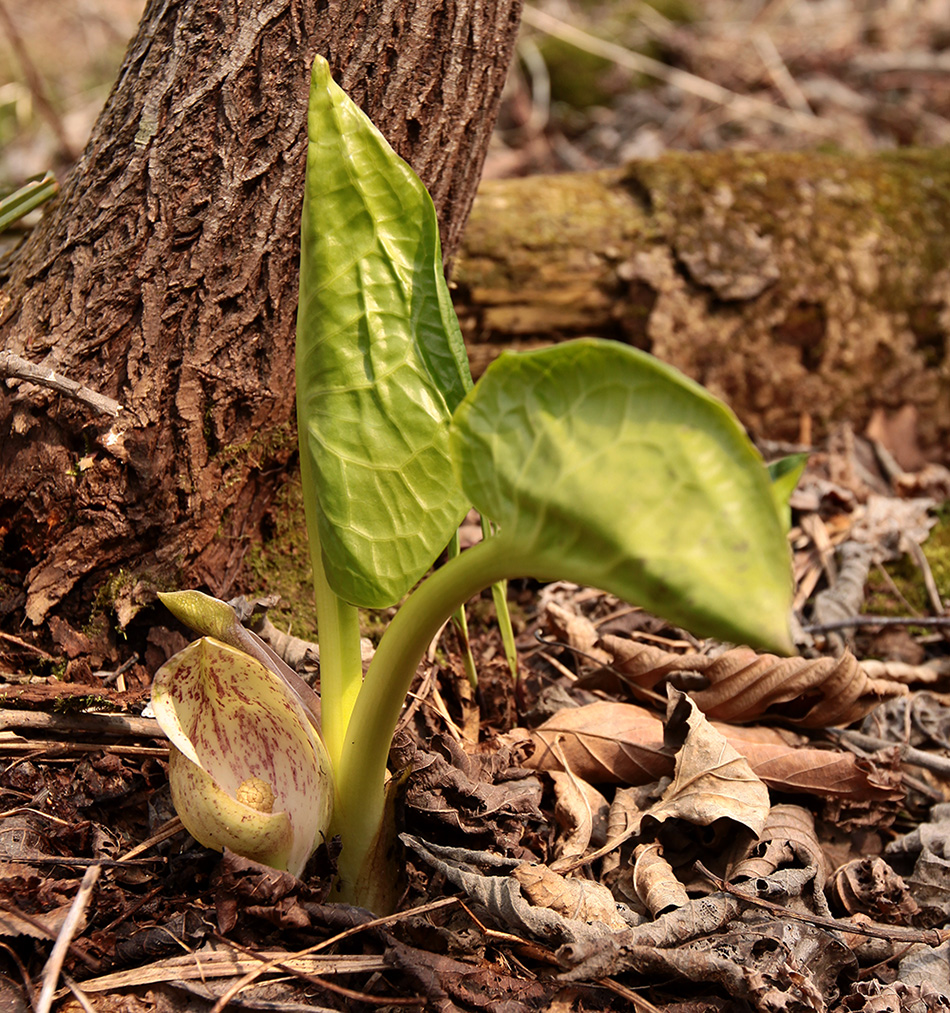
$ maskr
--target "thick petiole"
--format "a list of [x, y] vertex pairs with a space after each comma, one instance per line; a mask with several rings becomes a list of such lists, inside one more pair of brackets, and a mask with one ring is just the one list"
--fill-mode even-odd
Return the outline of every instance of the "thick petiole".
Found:
[[372, 885], [363, 883], [362, 873], [384, 815], [384, 784], [389, 748], [403, 704], [423, 654], [446, 620], [467, 600], [495, 582], [521, 574], [522, 562], [514, 546], [502, 535], [485, 540], [453, 559], [425, 580], [406, 600], [382, 638], [366, 676], [351, 717], [338, 771], [337, 798], [333, 829], [345, 843], [340, 858], [341, 899], [359, 904], [363, 891]]

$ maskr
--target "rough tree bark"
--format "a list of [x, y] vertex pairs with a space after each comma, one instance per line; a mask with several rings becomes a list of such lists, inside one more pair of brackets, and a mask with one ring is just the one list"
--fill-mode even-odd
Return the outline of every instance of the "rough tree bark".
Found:
[[516, 35], [521, 0], [150, 0], [109, 100], [58, 202], [21, 251], [0, 294], [0, 346], [117, 398], [128, 409], [114, 421], [37, 387], [0, 385], [0, 617], [11, 612], [39, 624], [55, 605], [80, 618], [103, 581], [121, 571], [130, 574], [124, 616], [140, 582], [202, 584], [223, 595], [293, 446], [293, 345], [309, 70], [315, 52], [327, 56], [336, 77], [419, 173], [438, 206], [446, 255], [456, 248], [478, 180]]
[[945, 150], [894, 153], [870, 158], [773, 152], [670, 155], [617, 170], [485, 183], [475, 203], [455, 275], [455, 300], [476, 373], [503, 347], [522, 347], [585, 334], [613, 337], [645, 349], [679, 367], [726, 400], [755, 433], [776, 439], [795, 440], [803, 414], [814, 420], [816, 437], [842, 419], [863, 426], [874, 408], [894, 409], [910, 403], [918, 409], [920, 441], [931, 456], [950, 456], [950, 158]]

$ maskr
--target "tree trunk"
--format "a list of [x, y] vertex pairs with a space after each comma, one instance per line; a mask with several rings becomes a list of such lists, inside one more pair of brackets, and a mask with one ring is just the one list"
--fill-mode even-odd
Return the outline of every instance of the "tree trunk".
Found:
[[862, 426], [876, 407], [892, 410], [911, 403], [918, 411], [920, 441], [932, 457], [950, 455], [950, 159], [945, 150], [894, 153], [870, 158], [808, 154], [742, 153], [670, 155], [617, 170], [486, 183], [478, 194], [455, 275], [455, 302], [477, 374], [501, 348], [525, 347], [580, 335], [611, 336], [649, 351], [685, 371], [727, 401], [757, 435], [795, 441], [804, 415], [814, 420], [816, 437], [842, 419]]
[[198, 583], [224, 595], [293, 445], [294, 345], [299, 225], [305, 163], [309, 73], [314, 53], [326, 55], [337, 79], [427, 183], [439, 213], [447, 257], [456, 247], [478, 182], [516, 34], [521, 0], [223, 0], [151, 0], [87, 148], [63, 187], [61, 197], [23, 248], [0, 295], [0, 346], [114, 397], [127, 408], [115, 421], [31, 385], [0, 391], [0, 617], [21, 606], [35, 624], [68, 595], [66, 612], [81, 616], [104, 579], [126, 572], [136, 595], [144, 579], [161, 586]]

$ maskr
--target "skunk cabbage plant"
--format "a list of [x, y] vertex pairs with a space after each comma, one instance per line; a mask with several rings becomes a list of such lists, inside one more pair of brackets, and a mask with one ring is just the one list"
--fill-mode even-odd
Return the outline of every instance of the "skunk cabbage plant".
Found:
[[[510, 577], [562, 578], [599, 587], [702, 634], [788, 652], [792, 585], [784, 522], [786, 489], [776, 492], [763, 462], [730, 410], [696, 384], [648, 355], [616, 342], [586, 339], [520, 355], [502, 354], [474, 387], [443, 274], [435, 210], [421, 182], [332, 79], [327, 64], [318, 57], [312, 73], [297, 338], [297, 400], [301, 466], [321, 650], [321, 730], [328, 766], [300, 714], [298, 690], [268, 662], [230, 683], [217, 677], [226, 659], [232, 665], [240, 636], [213, 599], [191, 598], [190, 625], [210, 636], [186, 665], [174, 659], [157, 676], [157, 713], [182, 758], [170, 772], [181, 817], [199, 840], [239, 851], [235, 821], [268, 841], [254, 852], [292, 869], [324, 833], [341, 836], [336, 896], [380, 911], [391, 905], [393, 876], [386, 863], [386, 763], [393, 730], [420, 659], [447, 619], [473, 595]], [[251, 776], [267, 781], [293, 831], [291, 860], [282, 836], [232, 802]], [[358, 608], [394, 605], [408, 594], [362, 676]], [[423, 578], [472, 505], [486, 518], [493, 534]], [[330, 767], [334, 813], [325, 831], [326, 788], [308, 780]], [[267, 726], [267, 737], [243, 735], [249, 719], [234, 716], [245, 707]], [[183, 669], [196, 688], [179, 690], [175, 709], [164, 705]]]

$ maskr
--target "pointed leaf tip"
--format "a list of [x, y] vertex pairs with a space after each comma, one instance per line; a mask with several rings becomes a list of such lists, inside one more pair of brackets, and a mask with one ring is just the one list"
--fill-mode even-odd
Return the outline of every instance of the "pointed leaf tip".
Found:
[[468, 507], [453, 477], [447, 449], [450, 414], [471, 386], [467, 357], [444, 277], [436, 212], [422, 183], [355, 103], [333, 81], [327, 62], [318, 57], [312, 69], [307, 172], [301, 231], [301, 264], [296, 355], [298, 422], [307, 520], [312, 542], [320, 546], [323, 567], [333, 592], [351, 604], [375, 608], [393, 604], [422, 576], [448, 541]]

